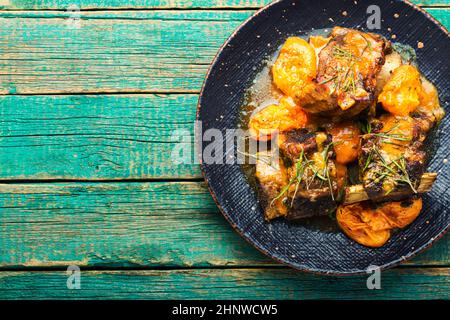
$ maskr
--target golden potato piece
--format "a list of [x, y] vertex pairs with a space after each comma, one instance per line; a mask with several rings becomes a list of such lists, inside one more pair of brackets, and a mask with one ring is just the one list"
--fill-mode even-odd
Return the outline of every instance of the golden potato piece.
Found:
[[307, 91], [316, 86], [311, 81], [316, 77], [317, 71], [317, 60], [314, 48], [309, 43], [302, 39], [297, 37], [289, 37], [282, 47], [278, 57], [272, 68], [273, 80], [276, 86], [285, 94], [289, 96], [294, 97], [301, 94], [302, 91]]
[[281, 98], [280, 105], [271, 105], [266, 107], [251, 117], [249, 124], [249, 129], [251, 136], [258, 140], [267, 140], [271, 139], [273, 134], [278, 131], [279, 132], [302, 128], [307, 124], [307, 117], [305, 112], [293, 102], [292, 98], [288, 97]]
[[391, 77], [387, 82], [378, 98], [384, 109], [392, 114], [402, 116], [408, 115], [416, 109], [420, 104], [420, 98], [422, 94], [422, 86], [419, 71], [414, 67], [410, 65], [403, 65], [395, 69]]

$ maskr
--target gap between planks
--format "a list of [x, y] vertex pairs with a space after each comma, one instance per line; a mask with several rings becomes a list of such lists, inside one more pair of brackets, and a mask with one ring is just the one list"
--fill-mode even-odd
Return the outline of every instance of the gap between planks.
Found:
[[0, 186], [3, 184], [26, 184], [51, 183], [55, 184], [62, 183], [92, 183], [96, 184], [109, 183], [131, 183], [135, 182], [140, 183], [166, 183], [181, 182], [179, 183], [188, 182], [204, 182], [204, 179], [202, 177], [182, 178], [173, 177], [173, 178], [133, 178], [127, 179], [129, 178], [105, 179], [101, 178], [95, 179], [87, 179], [83, 178], [77, 179], [57, 179], [59, 178], [51, 179], [45, 179], [47, 178], [39, 179], [26, 179], [22, 180], [18, 179], [0, 179]]
[[[264, 8], [261, 6], [249, 6], [247, 7], [214, 7], [210, 8], [204, 7], [195, 7], [183, 8], [179, 7], [144, 8], [122, 7], [114, 8], [80, 8], [80, 12], [98, 12], [131, 11], [145, 12], [164, 11], [226, 11], [241, 11], [258, 10]], [[63, 8], [59, 9], [37, 9], [31, 8], [27, 9], [7, 8], [2, 8], [0, 12], [41, 12], [68, 12], [68, 10]], [[434, 6], [419, 6], [424, 9], [431, 8], [446, 8], [450, 7], [450, 5], [447, 6], [443, 5], [438, 5]]]
[[[267, 264], [232, 265], [202, 266], [159, 266], [144, 266], [140, 265], [132, 266], [103, 266], [99, 265], [95, 266], [80, 266], [81, 271], [178, 271], [201, 270], [257, 270], [261, 269], [268, 270], [289, 270], [303, 274], [310, 274], [309, 272], [298, 270], [289, 266], [268, 260]], [[21, 272], [25, 271], [29, 272], [66, 271], [69, 263], [67, 265], [31, 267], [23, 266], [4, 266], [0, 267], [0, 274], [3, 272]], [[450, 265], [432, 265], [424, 264], [418, 265], [402, 263], [393, 267], [382, 270], [385, 272], [390, 270], [409, 269], [441, 269], [446, 270], [450, 268]], [[349, 277], [353, 275], [345, 275]]]
[[197, 90], [193, 89], [191, 90], [182, 90], [184, 91], [176, 90], [147, 90], [125, 91], [103, 91], [99, 90], [94, 92], [88, 92], [88, 93], [80, 91], [81, 92], [44, 92], [46, 91], [35, 93], [16, 93], [12, 94], [10, 93], [0, 93], [0, 97], [3, 96], [82, 96], [86, 96], [109, 95], [130, 95], [134, 96], [145, 95], [169, 95], [192, 94], [199, 94], [201, 89]]

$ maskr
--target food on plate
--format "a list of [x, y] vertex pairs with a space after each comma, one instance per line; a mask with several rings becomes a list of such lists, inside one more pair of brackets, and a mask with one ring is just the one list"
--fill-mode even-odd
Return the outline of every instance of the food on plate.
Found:
[[274, 83], [284, 94], [294, 98], [309, 95], [315, 90], [315, 84], [313, 81], [316, 76], [317, 71], [316, 66], [317, 65], [315, 52], [312, 46], [303, 39], [296, 37], [291, 37], [286, 40], [280, 51], [278, 58], [274, 64], [272, 70]]
[[395, 230], [406, 227], [416, 219], [422, 208], [420, 194], [429, 191], [437, 174], [425, 172], [430, 154], [429, 142], [433, 139], [435, 129], [444, 115], [436, 87], [421, 74], [413, 58], [412, 48], [406, 49], [404, 45], [394, 44], [379, 35], [336, 26], [329, 34], [313, 34], [309, 38], [291, 37], [287, 39], [265, 71], [270, 77], [266, 86], [260, 84], [255, 95], [250, 88], [252, 115], [246, 122], [253, 140], [269, 142], [269, 149], [255, 154], [257, 159], [254, 171], [261, 203], [268, 221], [278, 218], [293, 220], [327, 215], [334, 219], [342, 231], [353, 240], [367, 247], [380, 247], [388, 241]]
[[279, 195], [288, 183], [288, 177], [286, 169], [281, 161], [273, 158], [273, 152], [267, 151], [263, 151], [258, 153], [257, 152], [256, 170], [255, 175], [259, 182], [261, 199], [262, 203], [266, 209], [265, 211], [266, 219], [270, 220], [282, 216], [286, 216], [288, 209], [288, 207], [284, 205], [283, 200]]
[[[300, 91], [295, 83], [288, 91], [281, 89], [284, 93], [290, 95], [309, 113], [348, 118], [354, 116], [372, 105], [375, 101], [376, 77], [384, 63], [388, 42], [380, 36], [370, 33], [365, 33], [351, 29], [335, 27], [329, 36], [329, 39], [323, 47], [316, 51], [318, 68], [311, 68], [307, 82], [309, 86], [302, 86]], [[310, 45], [308, 52], [310, 56], [314, 46]], [[283, 82], [279, 79], [274, 83], [278, 86], [278, 82]], [[317, 39], [313, 38], [313, 43], [317, 44]], [[277, 66], [278, 58], [273, 67]], [[299, 67], [305, 68], [302, 63]], [[277, 74], [281, 72], [277, 68]], [[311, 57], [310, 61], [315, 62]], [[304, 42], [304, 46], [309, 45]]]
[[336, 213], [336, 219], [343, 232], [357, 242], [363, 245], [371, 247], [379, 247], [385, 244], [389, 240], [392, 230], [399, 228], [404, 228], [415, 220], [419, 214], [422, 208], [422, 201], [420, 197], [416, 199], [409, 199], [399, 202], [387, 202], [380, 204], [372, 204], [368, 202], [357, 203], [348, 205], [340, 205]]
[[250, 119], [249, 128], [251, 135], [258, 140], [264, 140], [271, 139], [273, 134], [280, 131], [287, 131], [287, 130], [303, 128], [307, 122], [307, 116], [305, 111], [297, 105], [295, 103], [291, 97], [283, 97], [278, 104], [274, 104], [267, 106]]
[[328, 126], [328, 131], [332, 137], [332, 140], [334, 144], [334, 150], [336, 154], [336, 162], [345, 165], [353, 162], [358, 159], [359, 146], [360, 136], [360, 127], [355, 123], [349, 121], [345, 121], [340, 123], [333, 123]]
[[422, 84], [420, 79], [421, 77], [420, 72], [414, 66], [408, 65], [402, 65], [395, 69], [387, 82], [384, 86], [378, 98], [385, 110], [392, 114], [402, 116], [407, 116], [417, 108], [420, 104], [420, 98], [422, 95]]

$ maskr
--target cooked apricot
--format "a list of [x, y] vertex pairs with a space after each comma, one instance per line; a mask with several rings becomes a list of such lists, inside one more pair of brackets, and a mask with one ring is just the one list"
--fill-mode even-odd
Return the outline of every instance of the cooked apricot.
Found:
[[333, 143], [334, 150], [336, 154], [336, 159], [337, 163], [343, 164], [347, 164], [357, 160], [358, 156], [360, 135], [360, 130], [357, 124], [350, 122], [341, 122], [343, 123], [333, 124], [329, 126], [328, 132], [332, 135]]
[[376, 222], [369, 223], [362, 218], [363, 214], [367, 210], [363, 204], [357, 203], [358, 204], [344, 205], [339, 206], [337, 210], [336, 217], [338, 223], [340, 227], [346, 235], [355, 241], [365, 246], [372, 247], [380, 247], [386, 243], [390, 237], [390, 228], [384, 229], [379, 227], [374, 229], [370, 226], [376, 226]]
[[282, 47], [278, 56], [272, 68], [273, 80], [276, 86], [285, 94], [292, 97], [300, 95], [302, 91], [310, 89], [315, 86], [312, 81], [316, 77], [317, 71], [317, 60], [314, 48], [306, 41], [297, 37], [289, 37]]
[[252, 137], [259, 140], [267, 140], [271, 139], [273, 134], [278, 131], [279, 132], [302, 128], [307, 124], [307, 116], [305, 112], [293, 102], [292, 98], [288, 97], [283, 97], [278, 105], [270, 105], [261, 110], [251, 117], [249, 124], [249, 130]]
[[399, 202], [389, 202], [380, 204], [376, 207], [372, 207], [366, 202], [339, 206], [336, 216], [339, 225], [346, 235], [360, 244], [371, 247], [380, 247], [389, 239], [391, 230], [397, 228], [404, 228], [415, 220], [420, 213], [422, 206], [422, 201], [419, 197], [418, 199], [411, 199]]
[[422, 208], [422, 198], [406, 200], [402, 202], [390, 202], [385, 204], [378, 209], [382, 211], [392, 227], [403, 228], [412, 223], [417, 217], [420, 213]]
[[402, 65], [394, 70], [393, 74], [384, 86], [382, 91], [378, 98], [384, 109], [392, 114], [397, 115], [404, 116], [408, 115], [416, 109], [420, 104], [420, 98], [422, 94], [422, 86], [419, 71], [414, 67], [410, 65]]
[[309, 42], [311, 46], [315, 49], [320, 49], [323, 47], [328, 44], [328, 43], [331, 39], [331, 37], [316, 36], [312, 36], [309, 38]]

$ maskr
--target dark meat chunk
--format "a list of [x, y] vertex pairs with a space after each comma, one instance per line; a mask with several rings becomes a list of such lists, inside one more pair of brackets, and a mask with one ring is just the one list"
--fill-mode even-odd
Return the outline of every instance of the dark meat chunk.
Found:
[[398, 200], [405, 198], [417, 192], [421, 177], [425, 170], [426, 164], [426, 154], [423, 150], [423, 146], [425, 135], [417, 121], [409, 116], [403, 116], [384, 115], [378, 120], [372, 121], [370, 132], [363, 136], [361, 144], [361, 154], [359, 159], [360, 171], [360, 178], [363, 183], [366, 192], [371, 200], [377, 201]]
[[299, 97], [298, 102], [307, 112], [329, 117], [352, 117], [375, 103], [375, 95], [378, 75], [385, 61], [385, 54], [390, 44], [382, 37], [378, 35], [340, 27], [335, 27], [331, 33], [331, 40], [319, 53], [318, 71], [316, 80], [318, 85], [313, 95], [309, 97]]
[[270, 220], [279, 217], [287, 215], [286, 196], [281, 194], [283, 189], [288, 183], [287, 173], [282, 161], [275, 157], [273, 151], [266, 151], [257, 153], [256, 169], [256, 173], [255, 173], [258, 185], [258, 192], [262, 208], [264, 209], [265, 219]]
[[310, 132], [306, 129], [295, 129], [297, 130], [292, 130], [281, 133], [278, 137], [278, 146], [280, 151], [283, 156], [287, 158], [293, 163], [297, 161], [300, 156], [302, 152], [306, 154], [310, 154], [317, 151], [316, 133]]
[[335, 210], [336, 206], [336, 203], [331, 196], [329, 188], [325, 188], [321, 189], [317, 189], [306, 191], [302, 190], [297, 192], [297, 194], [292, 202], [292, 205], [287, 214], [286, 219], [293, 220], [307, 218], [317, 216], [327, 215], [331, 211]]
[[335, 201], [340, 189], [344, 186], [346, 177], [346, 166], [336, 164], [334, 157], [335, 156], [332, 143], [331, 136], [323, 132], [318, 132], [312, 133], [306, 130], [293, 130], [280, 134], [278, 144], [281, 155], [289, 165], [287, 172], [289, 183], [286, 192], [286, 202], [289, 207], [287, 219], [295, 219], [327, 214], [331, 210], [335, 208]]
[[365, 190], [370, 199], [377, 201], [396, 200], [407, 198], [412, 194], [416, 193], [422, 175], [425, 171], [431, 149], [429, 143], [433, 141], [434, 129], [444, 115], [444, 111], [440, 106], [437, 89], [423, 77], [421, 81], [422, 87], [420, 106], [409, 116], [382, 115], [379, 120], [372, 121], [371, 129], [369, 133], [362, 137], [361, 152], [359, 159], [360, 167], [360, 178], [363, 182]]
[[266, 220], [270, 220], [281, 216], [291, 219], [297, 219], [328, 214], [332, 210], [336, 208], [336, 197], [345, 184], [346, 174], [346, 167], [335, 163], [333, 150], [330, 136], [323, 132], [310, 133], [306, 130], [292, 130], [281, 134], [278, 141], [283, 161], [274, 156], [274, 151], [268, 152], [261, 152], [257, 154], [256, 175], [260, 197]]

